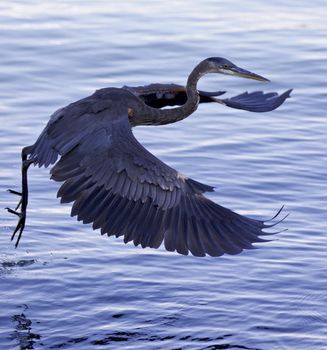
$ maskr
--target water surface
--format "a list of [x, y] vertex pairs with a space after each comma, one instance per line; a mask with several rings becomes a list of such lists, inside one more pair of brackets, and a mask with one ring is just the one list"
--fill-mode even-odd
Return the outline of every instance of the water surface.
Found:
[[[1, 120], [0, 133], [0, 349], [205, 349], [316, 350], [327, 349], [327, 254], [326, 213], [327, 191], [327, 135], [326, 106], [327, 47], [326, 2], [321, 0], [308, 2], [276, 1], [270, 3], [257, 1], [177, 1], [172, 5], [162, 2], [61, 1], [51, 2], [5, 0], [0, 3], [0, 116]], [[60, 205], [56, 198], [57, 184], [49, 180], [48, 170], [35, 168], [30, 171], [30, 198], [27, 225], [21, 245], [16, 251], [9, 239], [17, 220], [3, 209], [14, 206], [17, 199], [5, 190], [20, 187], [20, 149], [33, 143], [54, 110], [102, 87], [168, 82], [184, 84], [191, 69], [201, 60], [210, 56], [225, 56], [240, 66], [271, 78], [270, 84], [213, 76], [201, 81], [200, 88], [210, 90], [227, 89], [231, 95], [248, 90], [283, 91], [291, 87], [295, 89], [291, 98], [275, 112], [258, 114], [228, 109], [218, 105], [202, 105], [192, 117], [171, 126], [138, 128], [134, 133], [144, 145], [163, 160], [189, 176], [217, 188], [211, 199], [243, 214], [262, 219], [272, 216], [283, 203], [291, 214], [280, 228], [289, 228], [271, 242], [233, 257], [207, 258], [184, 257], [177, 254], [125, 245], [119, 239], [102, 237], [99, 233], [69, 217], [70, 205]]]

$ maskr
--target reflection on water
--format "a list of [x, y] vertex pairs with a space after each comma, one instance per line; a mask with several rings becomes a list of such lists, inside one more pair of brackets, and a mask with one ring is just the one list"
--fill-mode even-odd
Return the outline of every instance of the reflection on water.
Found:
[[[192, 337], [190, 334], [182, 337], [168, 336], [161, 336], [145, 333], [147, 332], [113, 332], [107, 334], [100, 339], [98, 335], [93, 335], [90, 340], [86, 337], [74, 338], [70, 339], [63, 343], [56, 344], [51, 346], [51, 349], [57, 349], [66, 348], [73, 344], [86, 343], [95, 346], [107, 346], [120, 348], [125, 345], [119, 343], [134, 344], [140, 342], [146, 342], [149, 344], [153, 344], [153, 348], [157, 348], [161, 344], [168, 342], [171, 343], [172, 348], [174, 347], [173, 343], [179, 343], [185, 341], [187, 341], [198, 349], [240, 349], [259, 350], [261, 349], [228, 343], [228, 338], [232, 336], [230, 333], [216, 338], [202, 337]], [[209, 347], [204, 345], [208, 343], [213, 343]]]
[[33, 259], [20, 259], [22, 260], [15, 261], [9, 260], [5, 260], [2, 262], [0, 262], [0, 279], [6, 275], [7, 274], [11, 274], [9, 273], [15, 272], [15, 268], [20, 267], [27, 267], [35, 263], [35, 260]]
[[41, 339], [41, 336], [32, 332], [32, 321], [26, 317], [25, 313], [28, 312], [28, 306], [24, 304], [23, 308], [23, 312], [20, 314], [16, 314], [12, 317], [12, 321], [14, 324], [15, 330], [10, 334], [10, 338], [18, 345], [20, 350], [34, 349], [34, 345], [37, 341]]
[[[234, 335], [226, 334], [214, 337], [204, 337], [188, 335], [179, 336], [171, 335], [161, 336], [158, 334], [148, 333], [145, 329], [139, 328], [134, 331], [114, 331], [103, 334], [92, 334], [91, 336], [69, 337], [63, 342], [54, 343], [48, 349], [56, 349], [69, 348], [75, 344], [90, 346], [105, 346], [120, 347], [119, 343], [135, 344], [145, 341], [157, 348], [160, 344], [168, 342], [173, 345], [186, 341], [194, 345], [199, 349], [240, 349], [259, 350], [259, 348], [250, 347], [229, 343], [228, 339]], [[41, 335], [33, 332], [33, 322], [25, 315], [29, 313], [27, 304], [20, 307], [21, 313], [13, 315], [11, 319], [14, 325], [14, 329], [10, 334], [9, 338], [18, 346], [20, 350], [35, 349], [43, 345]], [[177, 320], [178, 316], [172, 317], [163, 317], [160, 321], [158, 318], [155, 322], [159, 325], [164, 326], [172, 325], [171, 321]], [[117, 318], [117, 315], [112, 315], [113, 318]], [[211, 344], [209, 347], [204, 344]], [[152, 319], [147, 322], [153, 322]], [[123, 317], [123, 314], [118, 317]]]
[[31, 265], [35, 263], [35, 260], [33, 259], [28, 260], [26, 259], [22, 259], [24, 260], [14, 261], [5, 261], [0, 264], [3, 268], [23, 267], [25, 267]]
[[[325, 1], [317, 0], [309, 3], [246, 1], [179, 1], [170, 6], [165, 2], [88, 2], [3, 0], [0, 4], [0, 120], [0, 211], [0, 349], [7, 349], [154, 349], [200, 349], [321, 350], [326, 348], [327, 321], [326, 264], [326, 197], [327, 132], [325, 111], [327, 64]], [[243, 214], [258, 218], [269, 218], [283, 204], [290, 215], [282, 224], [290, 230], [274, 236], [273, 241], [238, 256], [202, 259], [124, 245], [120, 239], [101, 237], [99, 233], [69, 217], [70, 206], [59, 204], [56, 198], [57, 184], [49, 180], [49, 170], [34, 168], [29, 171], [30, 193], [27, 225], [21, 246], [15, 250], [9, 239], [17, 221], [2, 209], [15, 205], [16, 199], [5, 190], [20, 188], [20, 149], [33, 143], [54, 110], [106, 86], [141, 85], [158, 82], [185, 84], [187, 75], [200, 60], [211, 56], [224, 56], [239, 65], [270, 78], [270, 84], [224, 77], [209, 77], [200, 82], [200, 89], [208, 91], [227, 90], [227, 97], [247, 91], [283, 91], [294, 88], [291, 98], [275, 112], [258, 114], [232, 110], [220, 105], [201, 105], [194, 115], [175, 125], [138, 128], [134, 133], [143, 144], [161, 159], [192, 178], [216, 187], [210, 198]]]

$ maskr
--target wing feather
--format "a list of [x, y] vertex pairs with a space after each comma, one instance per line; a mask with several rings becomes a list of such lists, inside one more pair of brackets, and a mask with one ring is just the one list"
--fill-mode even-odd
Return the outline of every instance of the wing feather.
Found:
[[180, 212], [179, 223], [178, 228], [174, 230], [176, 238], [175, 237], [176, 243], [176, 244], [171, 251], [175, 250], [179, 253], [184, 255], [188, 255], [189, 251], [189, 248], [187, 244], [187, 234], [188, 236], [187, 227], [187, 215], [183, 212], [181, 208], [180, 207]]
[[226, 105], [233, 108], [247, 110], [253, 112], [266, 112], [271, 111], [279, 107], [286, 99], [290, 97], [290, 93], [292, 92], [292, 89], [286, 91], [280, 95], [274, 92], [269, 93], [265, 93], [261, 91], [258, 91], [250, 93], [246, 92], [236, 96], [227, 99], [215, 100], [218, 101], [222, 101]]
[[101, 210], [101, 206], [106, 196], [106, 192], [102, 188], [96, 187], [96, 192], [93, 197], [89, 198], [88, 202], [84, 209], [83, 213], [81, 213], [81, 217], [83, 214], [83, 223], [92, 223], [95, 219], [98, 214], [98, 210]]

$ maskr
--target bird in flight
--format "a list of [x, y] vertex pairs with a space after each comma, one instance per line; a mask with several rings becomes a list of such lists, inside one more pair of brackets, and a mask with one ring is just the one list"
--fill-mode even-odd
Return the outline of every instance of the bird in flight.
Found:
[[[254, 242], [266, 241], [261, 236], [269, 234], [263, 230], [275, 225], [240, 215], [206, 198], [203, 193], [213, 191], [212, 187], [189, 178], [161, 161], [143, 147], [132, 134], [132, 127], [140, 125], [162, 125], [177, 122], [191, 115], [197, 108], [199, 103], [218, 103], [234, 108], [257, 112], [271, 111], [280, 106], [290, 95], [291, 89], [282, 94], [257, 92], [241, 94], [231, 98], [219, 98], [225, 91], [206, 92], [197, 90], [198, 80], [207, 73], [219, 73], [262, 81], [270, 80], [237, 66], [225, 58], [211, 57], [200, 62], [189, 75], [186, 87], [174, 84], [154, 84], [136, 87], [104, 88], [55, 112], [35, 143], [22, 149], [22, 191], [8, 190], [21, 197], [15, 210], [7, 208], [9, 212], [18, 216], [18, 223], [10, 239], [17, 237], [15, 247], [19, 244], [25, 225], [28, 200], [27, 171], [31, 164], [46, 167], [54, 164], [50, 172], [52, 179], [63, 183], [57, 193], [63, 203], [73, 202], [71, 214], [84, 223], [93, 223], [93, 229], [100, 229], [102, 234], [123, 236], [125, 243], [132, 241], [135, 246], [158, 248], [164, 242], [165, 249], [186, 255], [190, 252], [195, 256], [219, 256], [223, 254], [238, 254], [244, 249], [251, 249]], [[179, 106], [174, 108], [161, 108], [166, 106]]]

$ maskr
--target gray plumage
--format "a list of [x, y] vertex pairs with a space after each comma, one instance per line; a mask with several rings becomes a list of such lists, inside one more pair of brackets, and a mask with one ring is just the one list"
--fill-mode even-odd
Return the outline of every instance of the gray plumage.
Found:
[[[191, 253], [196, 256], [231, 254], [238, 254], [244, 249], [253, 248], [253, 243], [262, 241], [263, 229], [270, 226], [261, 221], [242, 216], [209, 200], [204, 196], [204, 192], [213, 191], [213, 187], [201, 183], [187, 177], [165, 164], [144, 148], [134, 137], [130, 127], [140, 125], [161, 125], [178, 121], [186, 117], [196, 110], [199, 103], [206, 102], [219, 102], [231, 107], [251, 110], [260, 112], [275, 109], [289, 96], [290, 90], [279, 96], [275, 93], [267, 94], [260, 92], [242, 94], [229, 99], [219, 100], [215, 97], [225, 93], [220, 91], [212, 93], [197, 91], [196, 86], [200, 77], [207, 73], [219, 73], [237, 75], [258, 80], [267, 80], [260, 76], [242, 69], [222, 58], [211, 58], [201, 62], [190, 75], [186, 86], [155, 84], [144, 87], [105, 88], [97, 91], [92, 95], [71, 104], [55, 112], [34, 145], [23, 149], [23, 164], [27, 165], [23, 176], [22, 207], [21, 212], [8, 210], [18, 215], [20, 219], [12, 238], [19, 231], [18, 243], [25, 225], [27, 201], [27, 169], [30, 164], [47, 167], [55, 163], [51, 171], [51, 179], [63, 183], [57, 194], [63, 203], [73, 202], [71, 215], [86, 223], [93, 223], [93, 229], [101, 229], [101, 234], [124, 236], [124, 242], [133, 241], [136, 246], [158, 248], [163, 241], [167, 250], [185, 254]], [[159, 109], [159, 107], [173, 104], [182, 106], [172, 109]]]

